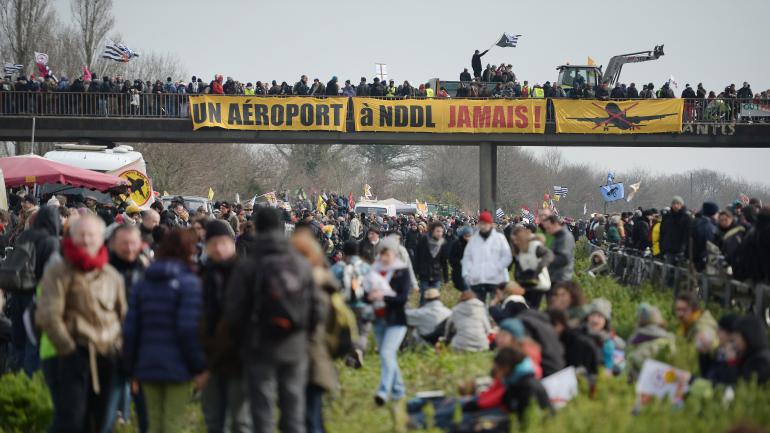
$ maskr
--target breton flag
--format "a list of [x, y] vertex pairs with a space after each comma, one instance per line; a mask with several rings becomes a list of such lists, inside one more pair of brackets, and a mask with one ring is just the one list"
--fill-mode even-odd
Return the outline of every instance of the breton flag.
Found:
[[138, 55], [140, 54], [132, 50], [123, 43], [117, 43], [108, 40], [108, 41], [102, 54], [103, 58], [109, 59], [121, 62], [129, 62], [132, 58], [140, 56]]
[[23, 70], [23, 65], [19, 64], [9, 63], [4, 63], [4, 74], [8, 76], [12, 75]]
[[496, 217], [498, 220], [503, 218], [505, 215], [505, 214], [502, 208], [498, 208], [496, 211]]
[[513, 35], [508, 33], [504, 33], [496, 44], [497, 46], [502, 47], [517, 47], [518, 38], [522, 35]]
[[555, 197], [564, 198], [566, 197], [568, 193], [568, 189], [567, 187], [557, 186], [553, 186], [553, 194]]

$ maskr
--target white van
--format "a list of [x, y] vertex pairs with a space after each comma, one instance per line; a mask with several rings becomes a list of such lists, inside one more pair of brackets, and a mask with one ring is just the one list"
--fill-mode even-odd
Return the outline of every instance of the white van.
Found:
[[357, 214], [363, 213], [368, 214], [383, 215], [381, 216], [393, 217], [397, 216], [396, 206], [392, 204], [387, 204], [374, 201], [364, 201], [356, 203], [354, 210]]
[[143, 209], [148, 209], [152, 203], [154, 195], [150, 179], [147, 174], [145, 161], [141, 153], [136, 151], [130, 146], [120, 145], [110, 148], [100, 145], [66, 144], [55, 144], [55, 150], [45, 153], [44, 158], [81, 168], [112, 174], [125, 179], [129, 181], [131, 188], [130, 199], [138, 206]]

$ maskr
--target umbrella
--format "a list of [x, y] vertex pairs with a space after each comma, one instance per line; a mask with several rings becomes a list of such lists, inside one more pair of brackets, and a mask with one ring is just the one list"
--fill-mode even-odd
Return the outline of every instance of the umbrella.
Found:
[[112, 175], [84, 169], [57, 162], [35, 155], [26, 155], [0, 158], [0, 168], [3, 172], [6, 187], [18, 187], [26, 185], [39, 184], [37, 185], [58, 183], [105, 192], [111, 189], [127, 189], [128, 183], [125, 179]]

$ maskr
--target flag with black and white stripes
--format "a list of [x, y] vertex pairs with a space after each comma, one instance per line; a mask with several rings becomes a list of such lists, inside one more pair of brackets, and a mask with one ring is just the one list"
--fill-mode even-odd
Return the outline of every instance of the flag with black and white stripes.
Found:
[[517, 34], [517, 35], [510, 34], [508, 33], [504, 33], [496, 44], [497, 46], [502, 47], [517, 47], [518, 39], [521, 35]]
[[564, 198], [566, 197], [568, 193], [568, 189], [567, 187], [557, 186], [553, 186], [553, 195], [557, 197]]
[[112, 41], [108, 41], [102, 54], [103, 58], [109, 59], [121, 62], [129, 62], [132, 58], [140, 56], [138, 55], [140, 54], [132, 50], [129, 47], [122, 43], [116, 43]]
[[4, 63], [4, 74], [9, 76], [22, 71], [24, 67], [24, 66], [20, 64], [8, 63]]

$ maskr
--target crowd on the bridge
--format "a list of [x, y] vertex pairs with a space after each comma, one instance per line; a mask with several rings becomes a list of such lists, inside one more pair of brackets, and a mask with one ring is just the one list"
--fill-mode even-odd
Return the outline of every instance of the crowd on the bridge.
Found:
[[[675, 338], [656, 306], [639, 304], [637, 329], [624, 340], [614, 330], [612, 305], [606, 298], [587, 299], [576, 279], [576, 241], [585, 237], [595, 244], [617, 244], [676, 263], [689, 259], [700, 272], [725, 262], [735, 276], [765, 283], [770, 277], [770, 208], [755, 200], [733, 203], [724, 209], [708, 201], [692, 216], [679, 196], [662, 212], [652, 209], [619, 215], [596, 215], [589, 221], [571, 220], [544, 208], [533, 221], [520, 215], [495, 218], [488, 210], [473, 216], [355, 214], [345, 195], [325, 194], [318, 201], [299, 196], [283, 207], [217, 202], [212, 208], [187, 209], [182, 197], [165, 207], [159, 200], [143, 211], [134, 205], [100, 204], [95, 197], [55, 196], [39, 198], [23, 193], [10, 195], [10, 212], [0, 211], [2, 242], [13, 247], [0, 265], [3, 276], [2, 298], [8, 298], [0, 316], [0, 368], [31, 374], [41, 368], [55, 408], [51, 432], [110, 432], [117, 423], [129, 422], [132, 402], [141, 432], [177, 432], [182, 427], [191, 388], [199, 391], [207, 432], [275, 432], [275, 415], [280, 412], [279, 430], [285, 433], [323, 433], [322, 400], [340, 387], [334, 359], [344, 359], [347, 367], [358, 368], [376, 353], [380, 360], [380, 380], [373, 392], [374, 406], [391, 406], [398, 431], [409, 425], [424, 426], [423, 399], [411, 398], [398, 362], [399, 352], [422, 346], [459, 352], [495, 351], [491, 383], [486, 389], [463, 389], [463, 396], [435, 402], [437, 427], [474, 432], [479, 418], [505, 424], [510, 413], [522, 416], [531, 403], [551, 412], [551, 404], [540, 380], [573, 365], [594, 389], [598, 374], [625, 375], [634, 382], [644, 361], [675, 349]], [[739, 380], [770, 381], [770, 349], [764, 323], [755, 315], [712, 317], [694, 292], [682, 291], [675, 297], [676, 333], [691, 342], [698, 354], [700, 376], [718, 386], [735, 386]], [[591, 274], [598, 274], [606, 264], [601, 251], [591, 256]], [[445, 305], [442, 291], [459, 290], [457, 305]], [[7, 277], [10, 268], [16, 270], [16, 280]]]
[[[518, 79], [511, 64], [488, 65], [482, 71], [481, 64], [473, 62], [473, 77], [466, 67], [460, 75], [458, 82], [446, 87], [439, 80], [412, 84], [408, 80], [398, 83], [392, 79], [376, 77], [369, 81], [363, 76], [358, 82], [349, 80], [342, 82], [335, 75], [327, 81], [302, 75], [295, 83], [273, 80], [246, 82], [216, 74], [211, 81], [198, 76], [192, 76], [189, 81], [168, 77], [164, 80], [130, 79], [120, 75], [97, 77], [88, 72], [71, 80], [65, 76], [58, 80], [53, 76], [38, 77], [21, 75], [15, 78], [9, 75], [0, 80], [0, 110], [7, 114], [54, 114], [73, 115], [186, 117], [190, 115], [186, 95], [228, 95], [313, 96], [317, 97], [338, 96], [357, 96], [391, 98], [541, 98], [630, 99], [675, 98], [678, 84], [668, 79], [657, 88], [652, 82], [642, 85], [617, 83], [611, 88], [606, 83], [593, 87], [581, 74], [573, 78], [568, 87], [546, 81], [542, 83]], [[735, 118], [738, 112], [737, 100], [751, 100], [764, 104], [770, 97], [770, 89], [754, 93], [749, 83], [744, 82], [740, 89], [734, 84], [727, 85], [723, 91], [707, 91], [700, 82], [694, 89], [690, 84], [686, 84], [680, 94], [680, 98], [688, 98], [688, 104], [685, 111], [686, 120], [700, 119], [713, 121]]]

